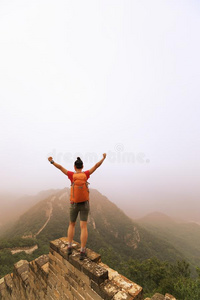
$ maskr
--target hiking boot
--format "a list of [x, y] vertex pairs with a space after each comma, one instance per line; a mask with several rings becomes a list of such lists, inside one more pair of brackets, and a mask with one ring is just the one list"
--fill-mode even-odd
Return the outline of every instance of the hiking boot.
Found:
[[67, 250], [67, 252], [68, 256], [72, 254], [72, 247], [68, 247]]
[[81, 251], [80, 254], [80, 260], [84, 260], [85, 257], [86, 259], [87, 254], [86, 256], [86, 251]]

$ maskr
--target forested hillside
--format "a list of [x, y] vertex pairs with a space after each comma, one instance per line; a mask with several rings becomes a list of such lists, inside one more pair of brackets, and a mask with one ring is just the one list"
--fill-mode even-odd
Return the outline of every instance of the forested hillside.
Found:
[[[198, 285], [199, 279], [190, 279], [190, 268], [181, 250], [177, 250], [175, 246], [165, 239], [157, 236], [142, 227], [125, 215], [123, 211], [96, 190], [91, 190], [90, 201], [90, 205], [91, 209], [88, 224], [89, 236], [87, 246], [102, 255], [102, 261], [144, 287], [147, 296], [158, 291], [163, 293], [168, 292], [179, 295], [182, 287], [189, 290], [189, 286], [193, 284], [194, 294]], [[0, 241], [0, 277], [12, 271], [12, 267], [15, 262], [21, 259], [33, 260], [41, 254], [48, 253], [49, 249], [49, 241], [62, 237], [67, 235], [67, 229], [69, 222], [69, 189], [66, 188], [51, 195], [39, 202], [22, 215], [12, 228], [6, 232]], [[39, 247], [31, 254], [26, 254], [24, 251], [16, 254], [11, 254], [11, 249], [16, 248], [23, 250], [23, 247], [31, 247], [35, 245]], [[79, 242], [80, 230], [79, 225], [77, 221], [75, 237], [73, 238]], [[190, 299], [188, 298], [179, 298], [182, 299]]]

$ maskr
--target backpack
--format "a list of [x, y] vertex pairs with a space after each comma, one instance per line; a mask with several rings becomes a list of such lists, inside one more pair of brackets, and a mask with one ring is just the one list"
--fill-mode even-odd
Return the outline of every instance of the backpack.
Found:
[[74, 173], [73, 176], [73, 181], [71, 185], [71, 190], [70, 201], [77, 203], [84, 202], [89, 200], [89, 190], [88, 186], [87, 177], [85, 173], [83, 172], [79, 172], [81, 173]]

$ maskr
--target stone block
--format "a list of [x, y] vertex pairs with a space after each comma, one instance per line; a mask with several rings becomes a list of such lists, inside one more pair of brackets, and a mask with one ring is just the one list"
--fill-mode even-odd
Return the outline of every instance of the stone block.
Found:
[[78, 252], [74, 252], [73, 254], [69, 256], [69, 260], [68, 260], [70, 264], [71, 264], [76, 268], [81, 271], [82, 271], [82, 268], [84, 263], [86, 259], [82, 261], [78, 258], [80, 257]]
[[54, 251], [58, 252], [60, 247], [63, 243], [60, 239], [56, 239], [58, 240], [51, 241], [50, 244], [50, 249], [51, 247]]
[[14, 265], [15, 271], [20, 275], [23, 273], [28, 271], [29, 269], [29, 264], [27, 260], [21, 260], [15, 264]]
[[39, 258], [35, 259], [35, 261], [36, 265], [40, 268], [45, 264], [48, 262], [49, 262], [49, 255], [41, 255]]
[[65, 285], [62, 285], [62, 289], [64, 297], [65, 297], [65, 294], [69, 300], [74, 300], [74, 298], [70, 290], [70, 287], [68, 288], [65, 287]]
[[166, 295], [165, 293], [165, 298], [163, 299], [168, 300], [175, 300], [177, 299], [173, 296], [167, 293]]
[[132, 287], [128, 290], [128, 293], [136, 300], [143, 300], [143, 291], [142, 287], [134, 283], [132, 283]]
[[12, 292], [14, 285], [12, 278], [13, 277], [9, 274], [5, 276], [4, 279], [5, 284], [9, 293], [12, 294]]
[[51, 276], [50, 278], [49, 276], [48, 285], [51, 289], [52, 289], [56, 288], [57, 284], [57, 278], [53, 276]]
[[41, 267], [42, 273], [46, 276], [44, 277], [48, 277], [49, 271], [49, 262], [48, 262]]
[[73, 287], [71, 287], [71, 292], [75, 299], [78, 300], [85, 300], [85, 299], [81, 294], [76, 291], [78, 290]]
[[77, 276], [79, 284], [81, 285], [81, 287], [85, 285], [86, 285], [90, 286], [90, 278], [81, 271], [79, 271], [79, 270], [75, 268], [73, 273]]
[[28, 261], [24, 260], [21, 260], [15, 264], [14, 267], [14, 272], [20, 277], [25, 288], [26, 288], [29, 282], [28, 279], [29, 265]]
[[54, 290], [54, 294], [55, 298], [53, 299], [60, 299], [60, 293], [56, 290]]
[[114, 279], [114, 281], [117, 285], [118, 286], [123, 289], [128, 291], [129, 290], [132, 288], [133, 284], [132, 282], [123, 276], [121, 275], [114, 277], [113, 281]]
[[2, 290], [6, 288], [5, 281], [4, 277], [0, 279], [0, 293], [1, 291]]
[[76, 289], [78, 289], [78, 284], [70, 275], [66, 275], [64, 276], [65, 280], [69, 283], [70, 288], [73, 287]]
[[90, 260], [94, 262], [99, 263], [101, 262], [101, 255], [95, 252], [90, 249], [87, 248], [86, 253], [87, 251], [87, 256]]
[[113, 300], [134, 300], [134, 298], [126, 293], [125, 291], [121, 291], [116, 294], [115, 295], [113, 298]]
[[91, 279], [95, 282], [99, 284], [100, 284], [106, 280], [107, 278], [108, 280], [108, 271], [106, 269], [99, 265], [91, 261], [87, 260], [86, 260], [83, 265], [82, 268], [83, 272]]
[[164, 295], [160, 294], [161, 293], [157, 293], [150, 299], [155, 300], [165, 300], [165, 299]]
[[67, 247], [68, 248], [66, 245], [64, 248], [63, 246], [60, 250], [59, 248], [59, 253], [64, 259], [68, 260], [69, 258], [67, 251]]
[[[66, 268], [72, 272], [76, 271], [75, 270], [75, 267], [73, 265], [63, 258], [63, 260], [62, 261], [64, 266], [66, 266]], [[65, 268], [64, 269], [65, 271]]]
[[[88, 295], [92, 298], [90, 299], [97, 300], [102, 300], [103, 298], [99, 295], [92, 289], [90, 288], [92, 287], [85, 286], [85, 292], [84, 290], [85, 295]], [[87, 297], [84, 298], [87, 299]]]
[[55, 251], [54, 254], [55, 258], [55, 262], [59, 262], [58, 261], [62, 263], [62, 256], [60, 255], [61, 254]]
[[117, 286], [126, 291], [129, 295], [133, 297], [133, 299], [138, 300], [143, 300], [143, 291], [142, 287], [131, 281], [127, 278], [121, 275], [114, 277], [113, 281], [115, 282]]
[[110, 280], [106, 280], [104, 283], [100, 284], [98, 284], [92, 280], [91, 281], [91, 288], [103, 299], [108, 300], [112, 299], [117, 292], [119, 292], [119, 288], [112, 282]]
[[49, 277], [51, 273], [51, 276], [54, 275], [56, 276], [56, 269], [54, 264], [54, 267], [51, 263], [49, 266]]
[[31, 261], [30, 263], [29, 261], [29, 272], [32, 271], [33, 273], [37, 272], [37, 267], [35, 263], [35, 261]]
[[101, 265], [103, 267], [108, 270], [108, 276], [109, 280], [111, 280], [116, 277], [119, 276], [119, 273], [116, 271], [112, 269], [108, 266], [105, 264], [101, 262], [101, 263], [98, 264]]

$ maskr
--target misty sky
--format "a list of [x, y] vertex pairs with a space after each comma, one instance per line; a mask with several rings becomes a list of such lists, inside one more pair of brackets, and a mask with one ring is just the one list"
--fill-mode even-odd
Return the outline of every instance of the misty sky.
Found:
[[102, 156], [105, 151], [108, 155], [106, 161], [90, 178], [90, 187], [97, 189], [120, 207], [126, 209], [136, 217], [151, 211], [158, 210], [174, 215], [200, 220], [199, 181], [200, 171], [199, 104], [200, 60], [200, 2], [196, 0], [175, 0], [161, 1], [137, 0], [75, 1], [61, 0], [57, 1], [45, 0], [34, 1], [26, 0], [0, 0], [0, 117], [1, 161], [0, 190], [15, 193], [34, 193], [51, 188], [63, 188], [70, 185], [68, 178], [48, 162], [47, 158], [50, 154], [55, 161], [72, 171], [75, 157], [80, 155], [84, 162], [85, 169], [92, 167]]

